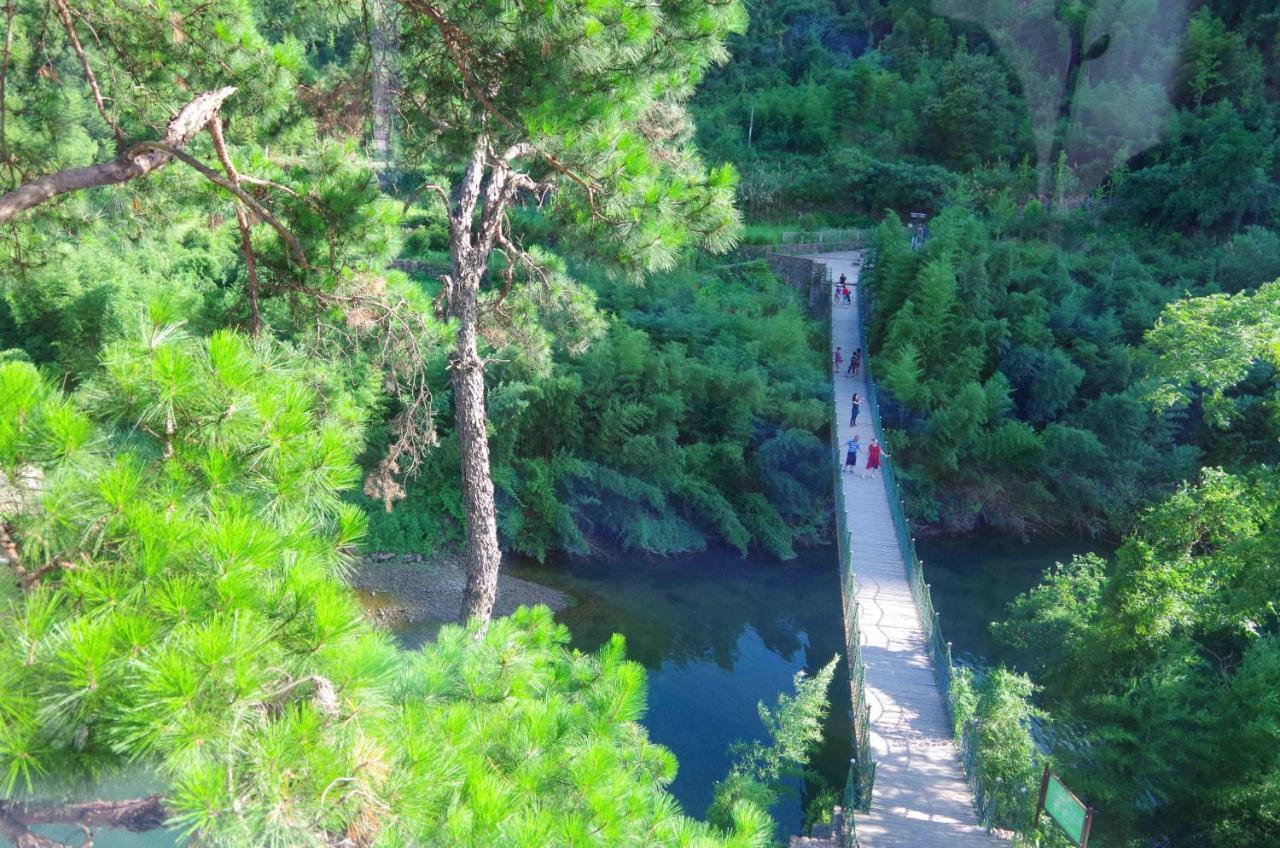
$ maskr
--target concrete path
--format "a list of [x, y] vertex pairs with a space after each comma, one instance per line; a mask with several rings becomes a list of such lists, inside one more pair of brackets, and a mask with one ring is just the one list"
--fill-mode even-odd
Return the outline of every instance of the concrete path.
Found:
[[[845, 444], [856, 431], [861, 441], [857, 473], [842, 473], [848, 525], [850, 529], [871, 730], [870, 746], [877, 768], [870, 813], [854, 818], [860, 848], [970, 848], [1008, 845], [979, 826], [959, 755], [937, 688], [930, 659], [907, 579], [883, 477], [864, 478], [867, 448], [873, 437], [870, 409], [866, 406], [865, 351], [857, 316], [858, 281], [862, 254], [856, 251], [809, 256], [828, 264], [833, 280], [847, 274], [855, 304], [833, 306], [832, 347], [841, 346], [846, 364], [835, 378], [841, 463], [845, 454]], [[852, 378], [845, 373], [851, 353], [864, 348], [864, 367]], [[856, 428], [848, 426], [852, 393], [864, 398]]]

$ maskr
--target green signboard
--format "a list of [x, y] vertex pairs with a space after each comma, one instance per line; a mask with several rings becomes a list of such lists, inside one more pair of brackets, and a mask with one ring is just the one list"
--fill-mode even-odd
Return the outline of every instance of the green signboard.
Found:
[[1036, 817], [1038, 823], [1040, 811], [1047, 812], [1052, 820], [1058, 824], [1076, 846], [1086, 847], [1092, 823], [1092, 810], [1075, 796], [1058, 777], [1046, 767], [1042, 780], [1041, 795]]

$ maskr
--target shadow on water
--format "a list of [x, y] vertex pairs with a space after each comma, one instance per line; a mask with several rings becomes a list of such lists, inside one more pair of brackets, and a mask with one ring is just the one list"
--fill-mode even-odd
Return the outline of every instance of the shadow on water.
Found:
[[[734, 551], [715, 551], [666, 560], [624, 556], [608, 560], [561, 559], [542, 565], [527, 561], [508, 562], [504, 567], [512, 574], [565, 592], [576, 602], [557, 617], [570, 628], [575, 648], [597, 650], [615, 631], [626, 636], [628, 656], [648, 669], [649, 707], [643, 721], [653, 740], [670, 748], [680, 761], [678, 774], [670, 789], [688, 813], [702, 818], [711, 799], [714, 782], [725, 775], [731, 762], [727, 748], [737, 740], [763, 739], [766, 733], [756, 710], [760, 700], [772, 706], [780, 692], [791, 694], [793, 674], [802, 669], [812, 674], [836, 653], [843, 655], [840, 598], [834, 549], [820, 548], [801, 552], [796, 560], [783, 563], [764, 556], [741, 557]], [[850, 749], [848, 676], [842, 661], [831, 689], [832, 706], [824, 741], [812, 765], [823, 780], [838, 789], [844, 786]], [[818, 787], [806, 786], [773, 809], [782, 835], [799, 832], [803, 807]], [[402, 634], [407, 645], [434, 634], [435, 626], [425, 625], [426, 630]]]

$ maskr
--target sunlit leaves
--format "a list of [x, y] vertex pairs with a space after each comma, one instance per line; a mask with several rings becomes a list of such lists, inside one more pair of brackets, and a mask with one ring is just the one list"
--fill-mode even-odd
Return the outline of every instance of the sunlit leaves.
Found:
[[[396, 845], [693, 844], [763, 845], [762, 813], [751, 811], [728, 835], [683, 818], [663, 788], [674, 775], [675, 761], [635, 724], [645, 707], [645, 670], [628, 660], [620, 637], [592, 656], [568, 649], [568, 633], [545, 608], [522, 610], [483, 633], [446, 626], [434, 645], [407, 655], [368, 625], [352, 593], [335, 579], [361, 537], [365, 517], [337, 497], [350, 484], [358, 440], [340, 398], [321, 398], [305, 364], [281, 349], [223, 334], [202, 342], [154, 323], [143, 337], [114, 344], [107, 372], [70, 400], [47, 388], [28, 365], [15, 368], [11, 404], [22, 404], [30, 430], [4, 432], [0, 444], [16, 466], [46, 469], [29, 502], [12, 503], [29, 566], [59, 565], [25, 590], [5, 567], [0, 588], [0, 797], [48, 793], [141, 769], [159, 779], [173, 827], [216, 845], [314, 845], [339, 832]], [[74, 466], [64, 460], [65, 429], [34, 426], [52, 416], [80, 415], [89, 410]]]

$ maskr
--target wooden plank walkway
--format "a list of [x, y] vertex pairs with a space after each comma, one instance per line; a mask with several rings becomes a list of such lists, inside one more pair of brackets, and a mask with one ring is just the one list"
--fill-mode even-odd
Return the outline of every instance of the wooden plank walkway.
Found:
[[[897, 539], [883, 477], [863, 478], [867, 447], [873, 436], [871, 416], [866, 404], [865, 367], [853, 378], [845, 373], [851, 352], [864, 346], [859, 325], [857, 299], [862, 252], [854, 251], [808, 256], [826, 263], [834, 280], [846, 273], [855, 304], [833, 306], [832, 347], [841, 346], [846, 364], [835, 378], [840, 460], [843, 464], [846, 443], [856, 431], [861, 441], [858, 473], [841, 473], [848, 524], [851, 534], [867, 698], [870, 710], [870, 745], [877, 767], [870, 813], [854, 817], [860, 848], [964, 848], [1008, 845], [979, 826], [962, 765], [940, 697]], [[848, 426], [852, 393], [864, 398], [856, 428]]]

